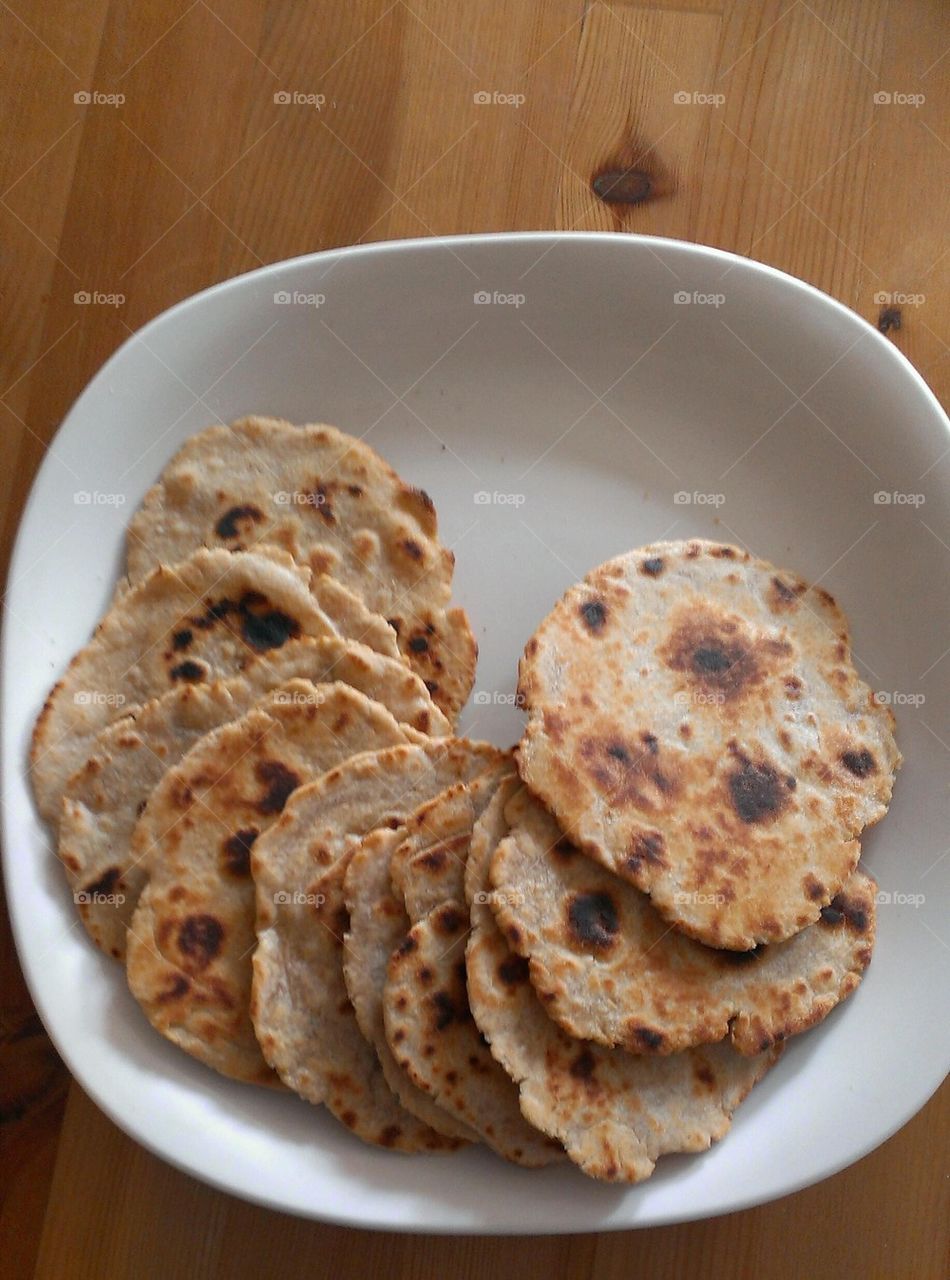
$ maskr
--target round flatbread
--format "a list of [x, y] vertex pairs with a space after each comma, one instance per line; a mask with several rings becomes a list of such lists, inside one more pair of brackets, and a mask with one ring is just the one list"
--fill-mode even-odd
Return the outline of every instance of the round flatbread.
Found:
[[473, 828], [500, 784], [515, 772], [513, 756], [506, 752], [498, 761], [472, 781], [460, 783], [448, 788], [415, 812], [404, 825], [401, 839], [390, 858], [390, 876], [394, 896], [404, 903], [409, 920], [415, 924], [445, 900], [463, 900], [465, 866]]
[[316, 683], [337, 681], [355, 688], [390, 711], [396, 720], [421, 732], [441, 736], [449, 731], [448, 721], [433, 703], [422, 682], [398, 659], [383, 656], [355, 642], [337, 639], [300, 637], [271, 652], [251, 657], [241, 675], [226, 681], [178, 687], [101, 730], [93, 742], [88, 760], [66, 785], [60, 822], [58, 851], [88, 932], [99, 947], [119, 960], [125, 957], [126, 930], [145, 880], [145, 869], [135, 863], [131, 851], [131, 835], [148, 796], [164, 775], [206, 733], [245, 714], [269, 690], [296, 676]]
[[691, 541], [655, 544], [608, 561], [567, 592], [529, 642], [521, 662], [519, 687], [529, 718], [518, 756], [521, 775], [584, 852], [646, 892], [665, 919], [708, 945], [743, 950], [789, 937], [817, 919], [852, 874], [859, 858], [858, 834], [886, 812], [900, 756], [893, 737], [893, 717], [855, 672], [846, 620], [829, 594], [734, 547]]
[[526, 1167], [542, 1167], [566, 1158], [560, 1145], [528, 1124], [520, 1111], [517, 1088], [491, 1054], [472, 1017], [468, 1002], [465, 966], [465, 941], [470, 929], [468, 912], [463, 904], [451, 900], [442, 903], [416, 923], [389, 959], [383, 1005], [386, 1037], [394, 1057], [415, 1084], [504, 1158]]
[[[469, 929], [469, 912], [464, 903], [464, 870], [474, 825], [502, 781], [512, 774], [507, 760], [495, 771], [486, 772], [473, 782], [448, 789], [409, 819], [407, 834], [394, 855], [390, 869], [395, 894], [402, 895], [413, 927], [390, 957], [383, 996], [383, 1015], [386, 1038], [394, 1057], [415, 1084], [505, 1158], [528, 1167], [539, 1167], [565, 1158], [560, 1146], [528, 1125], [520, 1111], [517, 1090], [489, 1050], [469, 1011], [465, 979], [464, 941]], [[439, 836], [425, 848], [416, 848], [434, 830]], [[395, 864], [399, 854], [402, 858], [398, 876]]]
[[388, 960], [408, 931], [409, 923], [401, 904], [392, 894], [389, 873], [389, 858], [402, 836], [400, 831], [382, 829], [371, 833], [352, 854], [344, 881], [344, 892], [349, 923], [344, 939], [343, 964], [344, 980], [360, 1029], [376, 1053], [386, 1082], [404, 1107], [439, 1132], [449, 1136], [475, 1141], [478, 1135], [472, 1128], [441, 1107], [425, 1092], [417, 1087], [393, 1056], [386, 1038], [383, 1014], [383, 996]]
[[490, 863], [491, 908], [511, 949], [528, 960], [530, 979], [548, 1015], [573, 1036], [641, 1053], [667, 1054], [728, 1037], [739, 1053], [755, 1054], [818, 1023], [857, 987], [871, 958], [875, 934], [876, 884], [858, 869], [816, 922], [787, 940], [744, 953], [709, 948], [671, 928], [652, 907], [647, 896], [580, 853], [531, 794], [522, 789], [509, 801], [505, 815], [512, 833], [500, 842]]
[[[291, 990], [296, 1001], [305, 1001], [309, 1023], [308, 1055], [283, 1074], [282, 1081], [311, 1103], [325, 1103], [329, 1111], [357, 1137], [373, 1145], [402, 1152], [447, 1153], [458, 1149], [464, 1142], [437, 1132], [401, 1105], [387, 1083], [375, 1051], [360, 1030], [343, 978], [342, 951], [348, 920], [343, 891], [344, 877], [353, 849], [342, 854], [334, 864], [310, 882], [307, 893], [285, 894], [288, 903], [305, 913], [309, 936], [306, 965], [291, 964], [281, 980], [286, 984], [268, 998], [284, 1005]], [[256, 983], [251, 1012], [255, 1023], [263, 1020]]]
[[465, 951], [470, 1008], [495, 1057], [519, 1086], [521, 1111], [529, 1123], [562, 1143], [570, 1159], [591, 1177], [610, 1181], [639, 1182], [651, 1175], [662, 1153], [703, 1151], [728, 1131], [734, 1110], [779, 1056], [781, 1045], [755, 1057], [741, 1057], [726, 1043], [664, 1057], [644, 1057], [573, 1039], [548, 1018], [529, 981], [527, 962], [510, 951], [489, 907], [488, 867], [498, 842], [508, 834], [503, 810], [512, 793], [504, 788], [498, 792], [475, 829], [466, 871], [466, 890], [471, 900], [472, 931]]
[[160, 563], [174, 563], [202, 545], [233, 550], [272, 542], [318, 574], [328, 574], [348, 587], [396, 628], [401, 650], [417, 674], [427, 681], [436, 703], [453, 719], [469, 697], [478, 650], [463, 610], [449, 608], [455, 556], [439, 542], [435, 509], [425, 492], [406, 485], [387, 463], [365, 443], [328, 425], [296, 425], [273, 418], [249, 417], [227, 426], [215, 425], [191, 437], [169, 463], [128, 526], [128, 574], [135, 583]]
[[[418, 807], [458, 781], [476, 776], [501, 756], [493, 747], [456, 740], [435, 740], [356, 756], [294, 793], [278, 821], [255, 842], [250, 861], [256, 894], [257, 945], [253, 958], [253, 1023], [264, 1057], [286, 1084], [313, 1102], [326, 1102], [344, 1122], [364, 1136], [377, 1130], [373, 1110], [365, 1120], [359, 1107], [352, 1106], [338, 1082], [355, 1078], [376, 1097], [377, 1076], [367, 1085], [367, 1057], [349, 1039], [338, 1042], [326, 1033], [343, 987], [342, 962], [338, 945], [350, 921], [341, 902], [342, 915], [330, 924], [333, 940], [316, 924], [330, 920], [331, 910], [319, 901], [321, 877], [349, 857], [367, 835], [380, 827], [396, 832]], [[379, 1058], [360, 1032], [379, 1071]]]
[[345, 684], [318, 685], [297, 679], [282, 686], [245, 716], [206, 735], [160, 780], [133, 833], [132, 854], [143, 859], [149, 877], [129, 926], [127, 953], [128, 984], [155, 1029], [182, 1048], [225, 1075], [254, 1083], [278, 1083], [257, 1045], [250, 1016], [252, 953], [255, 942], [255, 894], [249, 865], [254, 842], [275, 822], [295, 789], [358, 753], [404, 742], [416, 732], [398, 724], [388, 711]]
[[268, 547], [265, 552], [231, 555], [225, 551], [200, 551], [181, 563], [159, 568], [116, 600], [100, 622], [89, 644], [76, 655], [47, 699], [34, 730], [30, 759], [32, 784], [40, 813], [54, 828], [59, 822], [61, 800], [67, 781], [84, 763], [101, 728], [173, 688], [235, 676], [260, 655], [271, 653], [298, 636], [336, 636], [358, 640], [396, 657], [395, 634], [344, 587], [328, 579], [313, 581], [309, 570], [296, 565], [286, 553]]

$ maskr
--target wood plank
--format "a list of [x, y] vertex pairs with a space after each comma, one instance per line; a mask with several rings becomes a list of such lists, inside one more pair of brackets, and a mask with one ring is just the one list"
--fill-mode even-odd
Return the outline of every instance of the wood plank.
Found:
[[[877, 104], [862, 227], [862, 256], [867, 266], [860, 279], [856, 297], [845, 300], [874, 324], [884, 321], [889, 338], [912, 360], [944, 404], [950, 402], [950, 330], [946, 322], [946, 300], [950, 293], [950, 260], [946, 230], [947, 189], [950, 176], [950, 88], [947, 52], [950, 47], [950, 7], [936, 0], [918, 5], [891, 5], [888, 12], [877, 91], [891, 95], [893, 101]], [[946, 229], [936, 238], [929, 229], [934, 213]], [[920, 105], [893, 100], [895, 95], [924, 96]]]
[[860, 8], [841, 6], [824, 17], [805, 5], [789, 5], [778, 1], [754, 7], [735, 6], [725, 30], [716, 83], [726, 99], [711, 132], [703, 215], [697, 224], [697, 239], [761, 259], [799, 276], [839, 297], [854, 297], [861, 264], [861, 211], [872, 143], [873, 108], [872, 90], [879, 69], [887, 0], [874, 0]]
[[[196, 1275], [231, 1279], [278, 1273], [287, 1280], [356, 1280], [381, 1273], [398, 1280], [447, 1276], [476, 1280], [498, 1274], [517, 1275], [520, 1280], [666, 1280], [769, 1276], [770, 1280], [861, 1276], [891, 1280], [943, 1280], [948, 1244], [948, 1188], [933, 1174], [944, 1162], [950, 1136], [950, 1086], [892, 1140], [857, 1165], [816, 1186], [753, 1211], [675, 1227], [571, 1237], [445, 1238], [354, 1231], [293, 1219], [229, 1198], [170, 1168], [121, 1134], [77, 1088], [71, 1092], [51, 1199], [57, 1210], [47, 1221], [36, 1280], [96, 1280], [105, 1273], [113, 1280], [175, 1280]], [[922, 1239], [922, 1221], [936, 1227]], [[74, 1192], [94, 1185], [95, 1196]]]
[[[621, 4], [596, 4], [587, 12], [572, 90], [572, 104], [566, 144], [560, 150], [557, 137], [549, 131], [543, 143], [563, 157], [557, 227], [567, 230], [611, 230], [689, 238], [701, 187], [701, 173], [710, 121], [718, 108], [706, 100], [715, 93], [714, 75], [721, 25], [717, 15], [633, 9]], [[618, 203], [626, 185], [622, 175], [632, 170], [644, 174], [646, 184], [641, 203]], [[598, 198], [591, 185], [599, 181], [605, 198]]]
[[[30, 481], [55, 423], [36, 419], [27, 412], [33, 374], [48, 377], [58, 347], [78, 321], [72, 304], [49, 308], [50, 292], [58, 267], [67, 204], [90, 108], [76, 103], [73, 96], [92, 87], [101, 29], [110, 0], [92, 0], [83, 9], [85, 21], [72, 21], [74, 5], [51, 5], [17, 18], [10, 9], [0, 8], [6, 82], [18, 86], [15, 94], [0, 95], [0, 131], [16, 145], [0, 146], [0, 218], [4, 247], [2, 338], [0, 349], [0, 425], [7, 463], [0, 471], [0, 573], [5, 573], [12, 540]], [[66, 270], [65, 299], [80, 287], [77, 276]]]
[[[5, 80], [17, 91], [0, 97], [0, 134], [11, 141], [0, 147], [0, 224], [4, 243], [0, 363], [0, 437], [5, 463], [0, 469], [0, 573], [5, 574], [14, 535], [31, 480], [52, 426], [32, 418], [27, 410], [33, 380], [47, 376], [57, 346], [75, 322], [74, 309], [66, 306], [50, 317], [48, 301], [88, 108], [76, 103], [73, 96], [91, 86], [107, 0], [91, 0], [84, 8], [84, 21], [76, 21], [75, 5], [54, 5], [19, 16], [0, 8], [0, 37], [3, 41]], [[0, 1170], [0, 1258], [11, 1276], [32, 1274], [47, 1203], [69, 1077], [35, 1014], [17, 962], [5, 906], [0, 904]]]

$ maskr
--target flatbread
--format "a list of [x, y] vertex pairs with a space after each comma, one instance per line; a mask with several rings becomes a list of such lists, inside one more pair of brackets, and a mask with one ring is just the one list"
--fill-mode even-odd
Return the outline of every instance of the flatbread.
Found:
[[[402, 1107], [386, 1082], [376, 1052], [360, 1031], [343, 979], [342, 959], [343, 937], [349, 923], [343, 894], [344, 877], [352, 852], [351, 848], [310, 884], [308, 894], [300, 894], [293, 905], [306, 917], [306, 926], [310, 935], [306, 964], [291, 963], [284, 977], [286, 985], [269, 997], [281, 1001], [285, 990], [305, 999], [309, 1024], [309, 1053], [284, 1074], [283, 1081], [311, 1103], [325, 1103], [330, 1112], [355, 1135], [368, 1143], [400, 1152], [449, 1153], [463, 1145], [462, 1141], [439, 1133]], [[257, 1022], [262, 1012], [255, 997], [251, 1014]], [[266, 857], [264, 837], [253, 858]]]
[[405, 484], [387, 463], [362, 441], [323, 424], [298, 426], [272, 418], [250, 417], [226, 426], [213, 426], [192, 436], [172, 459], [130, 523], [128, 531], [128, 576], [139, 582], [158, 562], [173, 563], [202, 545], [233, 550], [266, 542], [278, 545], [319, 574], [328, 573], [364, 599], [369, 607], [390, 621], [398, 633], [401, 650], [416, 672], [428, 682], [435, 701], [453, 720], [468, 698], [478, 650], [463, 610], [449, 608], [455, 556], [439, 542], [435, 508], [426, 494]]
[[731, 546], [692, 541], [654, 544], [605, 563], [568, 591], [528, 643], [521, 663], [519, 689], [530, 718], [519, 751], [520, 774], [584, 852], [649, 894], [665, 919], [708, 945], [742, 950], [785, 939], [814, 921], [842, 888], [858, 863], [860, 831], [886, 813], [900, 756], [893, 737], [893, 718], [854, 671], [847, 622], [830, 594]]
[[[380, 826], [397, 831], [415, 809], [461, 779], [470, 779], [499, 759], [501, 754], [488, 745], [454, 740], [431, 741], [356, 756], [294, 793], [277, 822], [255, 842], [251, 857], [257, 909], [257, 947], [253, 957], [253, 1022], [265, 1058], [287, 1085], [311, 1100], [331, 1103], [341, 1079], [365, 1079], [365, 1059], [325, 1036], [327, 1009], [342, 988], [342, 968], [337, 949], [327, 947], [326, 931], [315, 927], [314, 910], [321, 876], [349, 857], [363, 838]], [[372, 1131], [373, 1119], [363, 1122], [356, 1108], [356, 1123], [363, 1135]], [[340, 938], [348, 919], [332, 928]], [[348, 1124], [343, 1112], [355, 1109], [341, 1106], [336, 1113]]]
[[360, 640], [395, 657], [397, 653], [393, 631], [339, 584], [313, 581], [310, 573], [275, 548], [233, 556], [226, 551], [200, 551], [181, 563], [159, 568], [117, 600], [102, 619], [88, 645], [78, 653], [48, 697], [34, 729], [30, 759], [32, 783], [40, 814], [54, 827], [59, 823], [61, 798], [68, 779], [84, 764], [97, 733], [106, 725], [173, 688], [235, 676], [260, 654], [271, 653], [296, 636], [337, 636]]
[[344, 890], [349, 926], [344, 937], [343, 970], [345, 984], [361, 1031], [376, 1053], [385, 1079], [391, 1090], [405, 1108], [442, 1134], [472, 1141], [477, 1140], [477, 1132], [442, 1108], [426, 1093], [417, 1087], [395, 1059], [386, 1039], [383, 1012], [383, 993], [389, 957], [403, 939], [408, 928], [408, 921], [400, 903], [392, 894], [389, 873], [389, 857], [402, 836], [399, 830], [380, 829], [367, 836], [353, 853], [344, 880]]
[[787, 940], [744, 953], [708, 948], [666, 925], [644, 894], [583, 855], [563, 835], [552, 817], [523, 789], [509, 801], [505, 816], [512, 833], [500, 842], [490, 863], [491, 908], [509, 946], [529, 962], [529, 977], [548, 1014], [571, 1035], [639, 1053], [669, 1053], [729, 1037], [737, 1051], [753, 1055], [818, 1023], [857, 987], [871, 958], [875, 934], [876, 884], [857, 869], [816, 922]]
[[88, 760], [67, 783], [59, 829], [59, 853], [88, 931], [99, 947], [119, 960], [124, 958], [127, 928], [145, 880], [145, 871], [132, 860], [131, 837], [141, 809], [167, 769], [176, 764], [202, 735], [245, 714], [269, 690], [293, 677], [346, 683], [387, 708], [397, 720], [421, 732], [441, 736], [450, 730], [446, 718], [434, 705], [422, 682], [398, 659], [383, 656], [356, 642], [330, 638], [300, 637], [271, 652], [252, 656], [240, 676], [206, 685], [187, 685], [174, 689], [98, 732]]
[[514, 772], [514, 758], [506, 752], [496, 764], [487, 769], [471, 782], [464, 782], [448, 788], [416, 811], [403, 827], [402, 837], [390, 858], [390, 877], [394, 896], [404, 904], [409, 921], [415, 923], [444, 901], [464, 899], [464, 874], [473, 827], [501, 783]]
[[399, 726], [389, 712], [345, 684], [318, 685], [294, 679], [275, 691], [244, 717], [205, 736], [163, 778], [151, 796], [133, 834], [133, 855], [144, 859], [149, 880], [140, 897], [128, 931], [127, 972], [130, 988], [156, 1030], [224, 1075], [255, 1083], [278, 1083], [257, 1045], [250, 1016], [251, 956], [255, 941], [255, 897], [249, 862], [254, 842], [275, 822], [295, 788], [362, 751], [405, 742], [415, 731]]
[[436, 1103], [474, 1130], [485, 1143], [506, 1159], [526, 1167], [542, 1167], [565, 1159], [562, 1146], [529, 1125], [520, 1112], [517, 1088], [491, 1054], [472, 1017], [468, 1003], [465, 968], [465, 940], [470, 930], [468, 912], [463, 904], [450, 900], [436, 907], [415, 924], [389, 961], [384, 997], [384, 1017], [387, 1040], [397, 1061], [417, 1087], [428, 1093]]
[[511, 794], [503, 787], [495, 797], [476, 828], [467, 865], [466, 890], [471, 899], [472, 931], [465, 951], [470, 1008], [495, 1057], [520, 1087], [520, 1107], [528, 1122], [562, 1143], [569, 1157], [589, 1176], [610, 1181], [638, 1183], [651, 1175], [660, 1154], [705, 1150], [728, 1131], [734, 1110], [781, 1053], [781, 1045], [754, 1057], [741, 1057], [726, 1043], [663, 1057], [645, 1057], [573, 1039], [548, 1018], [528, 979], [528, 963], [510, 951], [489, 907], [488, 867], [497, 844], [508, 833], [503, 810]]
[[[395, 894], [399, 896], [398, 880], [413, 927], [390, 957], [383, 995], [383, 1015], [386, 1038], [394, 1057], [416, 1086], [480, 1136], [498, 1154], [525, 1167], [539, 1167], [565, 1158], [561, 1146], [532, 1128], [521, 1115], [517, 1089], [490, 1052], [470, 1013], [465, 982], [464, 942], [469, 930], [469, 910], [464, 904], [464, 868], [475, 822], [511, 768], [506, 760], [499, 771], [484, 774], [470, 784], [454, 786], [416, 813], [407, 825], [416, 831], [403, 839], [389, 869]], [[436, 828], [440, 834], [434, 843], [418, 851], [414, 846]], [[404, 855], [398, 878], [394, 867], [399, 852]]]

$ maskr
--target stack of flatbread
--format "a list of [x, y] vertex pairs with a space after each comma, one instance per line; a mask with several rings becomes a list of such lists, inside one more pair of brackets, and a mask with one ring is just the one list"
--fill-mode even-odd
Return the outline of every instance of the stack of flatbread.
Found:
[[[830, 594], [733, 547], [697, 540], [648, 546], [603, 564], [566, 593], [529, 641], [521, 662], [519, 690], [529, 721], [516, 754], [520, 779], [498, 795], [469, 867], [474, 929], [467, 948], [469, 992], [479, 1025], [521, 1090], [521, 1111], [538, 1124], [543, 1116], [574, 1159], [595, 1176], [640, 1178], [659, 1150], [656, 1128], [640, 1143], [604, 1104], [619, 1070], [635, 1066], [671, 1106], [662, 1131], [677, 1130], [677, 1150], [694, 1150], [722, 1132], [730, 1111], [790, 1037], [814, 1026], [857, 987], [872, 956], [877, 886], [859, 866], [859, 834], [886, 813], [899, 758], [892, 716], [854, 671], [847, 622]], [[719, 1126], [693, 1114], [704, 1092], [723, 1107]]]
[[364, 444], [329, 427], [250, 419], [199, 433], [174, 458], [129, 525], [127, 574], [109, 611], [48, 698], [35, 728], [31, 758], [34, 789], [91, 939], [125, 965], [130, 988], [153, 1027], [181, 1049], [233, 1080], [295, 1091], [369, 1143], [396, 1151], [446, 1153], [476, 1142], [527, 1168], [569, 1160], [595, 1179], [640, 1182], [663, 1153], [701, 1151], [727, 1132], [735, 1108], [776, 1059], [784, 1039], [819, 1021], [859, 983], [874, 944], [874, 884], [857, 866], [859, 831], [884, 813], [898, 759], [889, 717], [854, 673], [844, 621], [830, 597], [731, 549], [700, 543], [654, 546], [605, 565], [564, 597], [528, 644], [520, 672], [529, 725], [516, 754], [454, 735], [474, 677], [476, 649], [465, 614], [449, 605], [453, 557], [438, 541], [434, 507]]

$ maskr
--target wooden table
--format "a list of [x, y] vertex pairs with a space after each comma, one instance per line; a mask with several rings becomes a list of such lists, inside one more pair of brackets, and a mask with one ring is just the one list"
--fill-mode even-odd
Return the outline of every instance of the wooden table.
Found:
[[[710, 243], [772, 263], [823, 288], [883, 328], [949, 402], [946, 191], [950, 145], [946, 84], [950, 12], [936, 0], [678, 0], [606, 4], [572, 0], [345, 0], [317, 5], [291, 0], [84, 0], [17, 0], [0, 6], [6, 65], [0, 211], [3, 238], [2, 553], [5, 564], [26, 494], [47, 442], [74, 398], [116, 345], [153, 315], [196, 290], [266, 262], [350, 242], [457, 232], [544, 228], [649, 232]], [[218, 1194], [151, 1158], [113, 1127], [69, 1080], [31, 1010], [4, 923], [2, 937], [0, 1268], [7, 1275], [124, 1277], [249, 1276], [533, 1277], [726, 1276], [943, 1277], [947, 1251], [945, 1177], [950, 1093], [945, 1089], [905, 1130], [864, 1161], [821, 1185], [761, 1209], [686, 1227], [563, 1239], [455, 1240], [360, 1233], [291, 1220]], [[598, 198], [623, 173], [624, 204]], [[81, 294], [121, 295], [121, 303], [76, 303]]]

